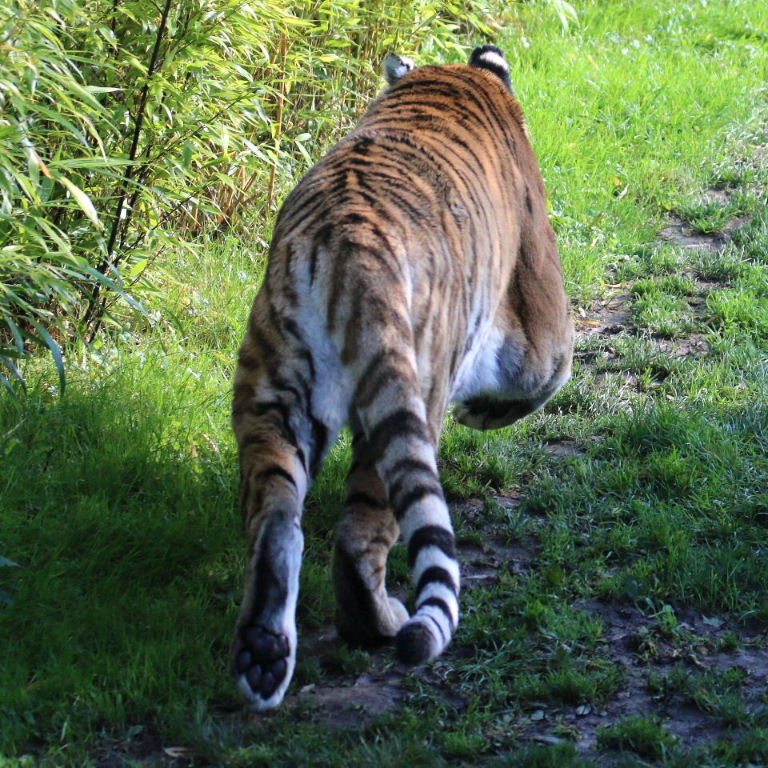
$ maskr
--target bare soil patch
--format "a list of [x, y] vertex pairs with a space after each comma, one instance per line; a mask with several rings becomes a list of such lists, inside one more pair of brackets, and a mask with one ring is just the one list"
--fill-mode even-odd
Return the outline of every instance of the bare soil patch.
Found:
[[631, 320], [630, 297], [628, 293], [617, 293], [612, 296], [599, 300], [588, 308], [580, 310], [574, 320], [578, 339], [600, 336], [607, 337], [624, 332], [632, 332]]
[[406, 693], [400, 685], [404, 673], [395, 670], [359, 676], [350, 684], [326, 685], [307, 685], [300, 690], [289, 705], [293, 704], [312, 720], [334, 728], [347, 729], [351, 727], [361, 727], [369, 721], [398, 707], [406, 697]]
[[124, 768], [129, 765], [156, 766], [187, 765], [193, 762], [200, 764], [193, 750], [183, 746], [165, 746], [159, 735], [144, 728], [130, 730], [124, 739], [111, 743], [105, 748], [101, 757], [95, 763], [98, 768]]
[[[749, 673], [741, 691], [749, 705], [758, 706], [768, 684], [768, 652], [764, 637], [724, 621], [693, 612], [685, 614], [679, 627], [686, 640], [675, 642], [653, 633], [654, 622], [634, 607], [593, 600], [578, 606], [600, 617], [604, 624], [605, 653], [624, 673], [624, 685], [614, 699], [597, 706], [586, 705], [554, 708], [539, 713], [522, 734], [523, 739], [545, 743], [560, 742], [563, 723], [581, 751], [594, 757], [599, 729], [635, 715], [652, 715], [660, 718], [682, 746], [690, 748], [715, 742], [731, 732], [721, 718], [703, 711], [680, 695], [659, 693], [647, 685], [652, 677], [668, 677], [675, 668], [691, 675], [707, 670], [722, 672], [735, 667]], [[729, 652], [717, 650], [726, 634], [736, 634], [743, 645]]]
[[[685, 250], [696, 250], [719, 251], [732, 239], [733, 233], [747, 223], [747, 218], [740, 216], [732, 217], [718, 232], [708, 233], [697, 232], [690, 224], [680, 217], [673, 216], [670, 222], [659, 234], [659, 238], [663, 241], [670, 242]], [[722, 205], [727, 205], [733, 193], [730, 189], [710, 189], [702, 197], [702, 202], [706, 204], [716, 203]]]
[[683, 338], [669, 339], [657, 339], [657, 345], [661, 351], [674, 357], [705, 356], [710, 352], [711, 348], [709, 343], [703, 334], [692, 334]]
[[744, 224], [741, 219], [733, 219], [722, 232], [713, 234], [696, 233], [684, 220], [677, 218], [673, 218], [672, 222], [659, 233], [660, 239], [671, 243], [683, 249], [690, 250], [699, 250], [720, 251], [730, 241], [730, 233]]

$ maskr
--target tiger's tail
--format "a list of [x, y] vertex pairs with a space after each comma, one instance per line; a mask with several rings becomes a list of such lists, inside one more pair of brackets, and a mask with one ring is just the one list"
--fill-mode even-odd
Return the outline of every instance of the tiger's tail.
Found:
[[459, 569], [452, 526], [437, 471], [437, 437], [430, 428], [426, 405], [419, 391], [415, 355], [411, 338], [393, 339], [391, 324], [376, 344], [368, 343], [363, 348], [378, 350], [360, 362], [356, 377], [358, 382], [354, 405], [378, 470], [386, 488], [389, 502], [404, 538], [416, 593], [415, 613], [398, 631], [395, 642], [398, 657], [402, 662], [413, 665], [428, 661], [439, 655], [448, 644], [457, 626], [459, 613]]

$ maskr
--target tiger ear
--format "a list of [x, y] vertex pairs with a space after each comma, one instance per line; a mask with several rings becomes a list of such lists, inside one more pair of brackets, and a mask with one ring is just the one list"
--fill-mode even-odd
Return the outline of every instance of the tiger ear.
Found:
[[384, 64], [384, 74], [387, 81], [390, 85], [394, 84], [415, 67], [415, 63], [411, 58], [391, 53], [387, 55]]
[[498, 47], [491, 45], [485, 45], [475, 49], [470, 57], [469, 64], [471, 66], [488, 70], [498, 76], [509, 90], [514, 93], [510, 76], [510, 67], [503, 52]]

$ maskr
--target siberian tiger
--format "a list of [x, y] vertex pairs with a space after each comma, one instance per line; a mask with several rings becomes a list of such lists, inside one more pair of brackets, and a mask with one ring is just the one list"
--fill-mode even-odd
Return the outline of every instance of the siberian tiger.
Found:
[[[431, 660], [444, 650], [459, 623], [459, 568], [450, 518], [438, 477], [436, 455], [444, 414], [453, 401], [457, 421], [478, 429], [500, 428], [534, 411], [550, 398], [570, 377], [573, 332], [554, 233], [548, 221], [544, 186], [523, 116], [511, 86], [507, 61], [498, 47], [476, 48], [467, 65], [413, 67], [409, 59], [390, 57], [385, 68], [390, 83], [356, 128], [307, 174], [286, 199], [277, 221], [266, 278], [252, 309], [234, 384], [233, 422], [240, 454], [242, 508], [250, 549], [242, 607], [232, 652], [236, 683], [258, 711], [280, 704], [294, 671], [297, 641], [295, 618], [303, 540], [300, 524], [305, 494], [344, 424], [351, 426], [354, 453], [345, 515], [338, 528], [332, 576], [338, 603], [337, 626], [343, 638], [367, 644], [394, 638], [398, 658], [410, 666]], [[386, 556], [400, 534], [405, 541], [415, 589], [414, 615], [385, 589]]]

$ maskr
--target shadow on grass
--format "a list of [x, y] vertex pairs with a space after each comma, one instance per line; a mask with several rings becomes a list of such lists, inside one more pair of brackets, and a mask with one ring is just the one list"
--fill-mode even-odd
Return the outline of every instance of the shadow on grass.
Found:
[[[70, 391], [61, 402], [33, 396], [23, 401], [5, 401], [2, 410], [0, 552], [22, 566], [5, 570], [0, 588], [14, 596], [12, 605], [0, 608], [0, 658], [4, 659], [0, 694], [0, 753], [37, 748], [40, 754], [92, 755], [137, 727], [180, 743], [236, 743], [254, 732], [229, 681], [226, 664], [245, 554], [236, 501], [236, 457], [228, 431], [226, 395], [216, 399], [191, 385], [172, 381], [154, 389], [129, 378]], [[598, 426], [605, 438], [573, 456], [538, 458], [525, 485], [522, 512], [539, 520], [540, 553], [529, 574], [515, 576], [513, 589], [466, 595], [463, 635], [471, 638], [478, 606], [490, 599], [478, 631], [495, 643], [507, 633], [525, 635], [517, 662], [487, 653], [482, 677], [499, 679], [498, 705], [485, 684], [466, 687], [467, 699], [490, 706], [488, 717], [515, 691], [527, 701], [524, 684], [531, 670], [546, 668], [551, 659], [538, 643], [541, 627], [523, 621], [544, 594], [554, 617], [573, 601], [571, 582], [582, 584], [581, 597], [606, 596], [623, 603], [650, 600], [766, 618], [764, 587], [766, 529], [762, 519], [768, 475], [765, 459], [767, 410], [758, 404], [670, 404], [662, 402], [589, 422], [583, 440]], [[337, 513], [349, 445], [342, 440], [308, 503], [303, 629], [332, 617], [327, 568], [333, 519]], [[273, 758], [295, 738], [303, 751], [314, 738], [324, 738], [324, 749], [349, 737], [326, 735], [281, 713], [260, 725], [261, 748]], [[417, 714], [431, 722], [416, 702], [407, 704], [397, 718]], [[501, 450], [508, 434], [483, 442], [483, 451]], [[476, 659], [483, 647], [474, 636], [469, 652]], [[611, 572], [599, 569], [610, 555]], [[592, 670], [600, 692], [607, 687]], [[508, 461], [521, 462], [514, 451]]]
[[[160, 732], [200, 736], [203, 722], [226, 711], [243, 710], [227, 671], [229, 642], [237, 610], [246, 551], [237, 504], [237, 457], [229, 426], [228, 383], [218, 396], [173, 369], [162, 376], [133, 369], [98, 384], [72, 385], [62, 400], [35, 393], [22, 400], [4, 399], [0, 411], [0, 553], [21, 566], [0, 570], [0, 587], [13, 601], [0, 607], [0, 655], [3, 671], [0, 687], [0, 755], [38, 746], [43, 752], [75, 743], [82, 747], [137, 727]], [[322, 592], [330, 549], [325, 544], [341, 502], [339, 480], [346, 471], [347, 443], [342, 440], [307, 505], [312, 517], [307, 550], [324, 550], [305, 570], [308, 597], [301, 609], [310, 624], [315, 610], [330, 617], [330, 588]]]
[[187, 387], [176, 404], [151, 392], [113, 381], [80, 391], [73, 388], [58, 402], [34, 394], [23, 400], [5, 400], [2, 408], [0, 550], [22, 567], [6, 570], [4, 588], [14, 601], [0, 610], [0, 653], [4, 671], [0, 693], [1, 746], [48, 742], [53, 732], [78, 740], [105, 728], [122, 728], [155, 713], [194, 708], [194, 700], [228, 700], [224, 665], [238, 588], [237, 578], [244, 553], [234, 500], [235, 464], [233, 449], [184, 421], [191, 391]]

